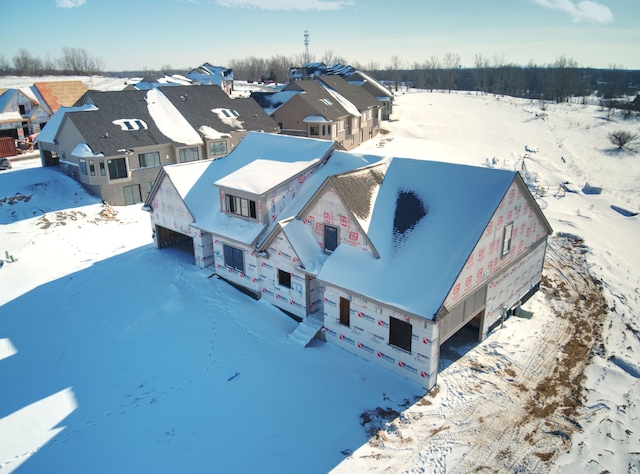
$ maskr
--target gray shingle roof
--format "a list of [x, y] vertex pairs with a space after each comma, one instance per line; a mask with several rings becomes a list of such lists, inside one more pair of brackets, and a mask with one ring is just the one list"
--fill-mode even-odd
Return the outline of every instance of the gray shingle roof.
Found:
[[350, 84], [341, 77], [336, 75], [323, 75], [318, 77], [316, 79], [337, 92], [354, 104], [360, 112], [362, 112], [376, 106], [380, 106], [380, 102], [371, 94], [366, 90], [354, 84]]
[[318, 114], [324, 116], [326, 119], [335, 121], [350, 115], [348, 111], [318, 82], [314, 80], [307, 80], [303, 81], [296, 81], [287, 85], [283, 90], [301, 90], [305, 92], [294, 97], [304, 100], [315, 109], [318, 111]]
[[[69, 113], [67, 119], [71, 121], [77, 128], [94, 153], [102, 153], [106, 156], [121, 154], [118, 150], [140, 147], [175, 143], [160, 131], [149, 113], [145, 98], [148, 91], [130, 90], [122, 91], [89, 91], [80, 99], [80, 103], [93, 103], [99, 110], [86, 111]], [[123, 130], [123, 126], [113, 122], [120, 120], [140, 120], [146, 127], [139, 127], [137, 123], [133, 130]]]
[[386, 163], [381, 163], [372, 166], [330, 177], [331, 183], [336, 191], [340, 194], [348, 208], [351, 210], [355, 217], [361, 221], [367, 221], [370, 217], [378, 190], [383, 181], [386, 168]]
[[[222, 133], [229, 133], [242, 131], [263, 131], [276, 134], [280, 129], [273, 120], [258, 104], [254, 99], [248, 98], [231, 99], [219, 86], [199, 85], [201, 86], [183, 86], [159, 87], [161, 91], [190, 124], [197, 131], [203, 126], [208, 126]], [[242, 130], [222, 121], [217, 114], [211, 111], [218, 108], [234, 110], [239, 114], [237, 118], [242, 124]]]

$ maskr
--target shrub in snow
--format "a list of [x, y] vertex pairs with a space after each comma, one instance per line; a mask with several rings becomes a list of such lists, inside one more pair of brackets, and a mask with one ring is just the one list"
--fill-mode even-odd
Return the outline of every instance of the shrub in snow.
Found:
[[607, 137], [612, 144], [621, 150], [625, 148], [630, 149], [634, 143], [640, 139], [640, 135], [636, 133], [631, 132], [624, 130], [619, 130], [608, 133]]

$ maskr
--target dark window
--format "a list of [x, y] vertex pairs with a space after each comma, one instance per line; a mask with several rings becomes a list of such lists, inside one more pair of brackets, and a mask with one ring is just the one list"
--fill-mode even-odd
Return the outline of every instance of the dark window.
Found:
[[225, 198], [226, 206], [226, 210], [230, 213], [250, 218], [255, 219], [257, 218], [256, 207], [255, 201], [250, 200], [230, 195], [226, 195]]
[[338, 230], [336, 227], [325, 225], [324, 228], [324, 250], [328, 252], [333, 252], [337, 248], [338, 242]]
[[109, 171], [109, 175], [110, 179], [116, 179], [125, 178], [128, 176], [126, 162], [125, 158], [121, 158], [119, 159], [107, 160], [108, 167]]
[[513, 223], [505, 225], [503, 235], [502, 256], [507, 255], [510, 251], [511, 247], [512, 239]]
[[342, 324], [346, 326], [350, 326], [350, 300], [340, 297], [340, 309], [339, 320], [340, 324]]
[[197, 146], [192, 148], [180, 149], [179, 152], [179, 158], [180, 162], [198, 161], [199, 157]]
[[87, 175], [87, 167], [86, 160], [82, 159], [80, 159], [79, 164], [80, 170], [83, 175]]
[[227, 245], [223, 245], [225, 266], [232, 268], [240, 272], [244, 273], [244, 267], [243, 250], [235, 248]]
[[219, 155], [223, 155], [227, 153], [227, 142], [225, 141], [218, 141], [214, 142], [210, 142], [210, 155], [213, 156]]
[[104, 160], [99, 160], [100, 175], [103, 176], [107, 175], [106, 174]]
[[96, 175], [95, 164], [94, 165], [94, 160], [89, 160], [89, 167], [91, 176], [95, 176]]
[[291, 273], [278, 269], [278, 283], [279, 285], [287, 288], [291, 288]]
[[140, 167], [151, 167], [160, 165], [160, 153], [157, 151], [154, 152], [142, 153], [138, 155]]
[[123, 187], [125, 201], [125, 205], [128, 205], [140, 202], [142, 201], [140, 189], [140, 185], [132, 185]]
[[397, 347], [409, 352], [411, 352], [412, 329], [412, 325], [405, 321], [390, 316], [389, 329], [389, 344]]
[[320, 134], [319, 125], [310, 125], [309, 131], [309, 135], [312, 136], [319, 136]]

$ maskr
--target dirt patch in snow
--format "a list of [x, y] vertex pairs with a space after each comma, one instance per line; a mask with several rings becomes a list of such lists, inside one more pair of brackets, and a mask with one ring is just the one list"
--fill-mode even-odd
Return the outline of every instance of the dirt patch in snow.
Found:
[[584, 372], [592, 357], [602, 346], [602, 330], [608, 311], [601, 282], [590, 274], [585, 259], [588, 250], [581, 239], [565, 234], [550, 237], [540, 293], [535, 297], [552, 309], [552, 315], [544, 324], [525, 326], [536, 328], [533, 334], [514, 334], [528, 340], [521, 348], [516, 341], [502, 342], [491, 337], [465, 354], [441, 372], [437, 389], [419, 400], [412, 406], [396, 416], [392, 408], [369, 410], [362, 415], [363, 425], [371, 437], [370, 442], [353, 453], [339, 468], [366, 470], [369, 462], [380, 471], [408, 471], [424, 468], [427, 472], [465, 473], [470, 472], [547, 472], [557, 455], [571, 447], [573, 434], [582, 430], [583, 419], [589, 417], [597, 407], [585, 408]]

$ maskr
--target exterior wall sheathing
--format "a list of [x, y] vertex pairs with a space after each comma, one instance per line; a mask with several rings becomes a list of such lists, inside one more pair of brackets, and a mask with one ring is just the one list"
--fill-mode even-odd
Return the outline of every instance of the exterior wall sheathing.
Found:
[[[252, 292], [259, 299], [261, 295], [261, 287], [262, 283], [258, 269], [258, 261], [253, 249], [246, 245], [240, 244], [236, 242], [228, 242], [218, 237], [213, 237], [213, 246], [216, 274], [232, 283], [245, 288]], [[243, 251], [244, 272], [225, 265], [224, 252], [224, 245], [228, 245], [235, 248]]]
[[546, 239], [508, 271], [503, 273], [488, 284], [486, 309], [482, 333], [485, 338], [491, 326], [501, 319], [503, 311], [507, 311], [517, 305], [518, 301], [540, 282], [543, 267], [546, 248]]
[[[259, 258], [259, 272], [262, 285], [262, 296], [273, 305], [291, 313], [302, 319], [307, 316], [307, 292], [306, 275], [299, 270], [300, 261], [286, 238], [280, 233], [273, 241], [267, 250], [268, 258]], [[290, 273], [291, 277], [291, 289], [278, 284], [278, 269]]]
[[[324, 291], [324, 329], [326, 340], [351, 353], [370, 361], [418, 384], [428, 390], [436, 385], [439, 356], [439, 330], [438, 325], [430, 321], [410, 315], [393, 308], [382, 306], [358, 296], [349, 294], [335, 287], [326, 284]], [[389, 330], [390, 316], [410, 323], [412, 327], [411, 352], [389, 345]], [[350, 300], [350, 326], [340, 324], [339, 309], [339, 301], [341, 297]]]
[[338, 228], [338, 238], [339, 244], [345, 244], [370, 251], [371, 248], [365, 235], [352, 219], [350, 214], [347, 210], [342, 201], [332, 188], [321, 196], [317, 203], [310, 208], [307, 214], [303, 219], [303, 223], [307, 225], [311, 234], [318, 244], [320, 248], [323, 248], [324, 236], [324, 225], [330, 225]]
[[[546, 237], [546, 229], [522, 192], [517, 182], [514, 181], [496, 211], [453, 286], [444, 303], [445, 308], [450, 308], [482, 285], [488, 283], [516, 260], [528, 252], [535, 243]], [[506, 255], [502, 255], [503, 245], [504, 229], [508, 224], [513, 224], [510, 250]]]

